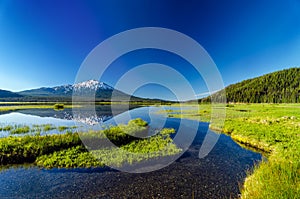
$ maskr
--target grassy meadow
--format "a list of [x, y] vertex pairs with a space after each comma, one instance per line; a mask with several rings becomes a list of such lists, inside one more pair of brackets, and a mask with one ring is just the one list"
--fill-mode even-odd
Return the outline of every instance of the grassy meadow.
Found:
[[[259, 149], [267, 152], [268, 159], [255, 166], [254, 170], [249, 172], [241, 191], [242, 193], [241, 198], [245, 199], [270, 198], [300, 198], [300, 104], [226, 104], [226, 119], [223, 127], [217, 123], [209, 125], [211, 129], [228, 134], [236, 141], [245, 145]], [[182, 111], [166, 110], [165, 113], [170, 117], [184, 118], [209, 122], [211, 115], [211, 104], [203, 104], [199, 105], [199, 110], [195, 110], [198, 105], [188, 104], [191, 109], [183, 109]]]

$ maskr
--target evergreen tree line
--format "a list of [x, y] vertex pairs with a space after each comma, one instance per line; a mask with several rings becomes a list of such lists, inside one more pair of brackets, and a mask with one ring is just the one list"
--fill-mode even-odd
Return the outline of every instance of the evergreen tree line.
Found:
[[[300, 102], [300, 68], [292, 68], [279, 71], [275, 72], [258, 77], [252, 79], [246, 80], [236, 84], [231, 85], [225, 88], [227, 101], [228, 103], [232, 102], [253, 103], [295, 103]], [[212, 95], [216, 99], [222, 98], [220, 92], [218, 92]], [[199, 99], [199, 102], [210, 102], [210, 97]]]

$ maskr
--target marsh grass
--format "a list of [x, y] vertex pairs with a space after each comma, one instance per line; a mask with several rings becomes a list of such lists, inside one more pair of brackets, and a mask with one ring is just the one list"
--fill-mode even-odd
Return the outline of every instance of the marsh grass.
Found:
[[76, 126], [70, 126], [72, 127], [64, 126], [55, 126], [52, 124], [45, 124], [37, 125], [35, 124], [30, 126], [26, 125], [19, 124], [17, 125], [8, 125], [0, 126], [0, 131], [4, 131], [8, 132], [12, 135], [20, 134], [19, 135], [30, 133], [36, 134], [34, 133], [48, 132], [54, 130], [56, 130], [60, 132], [67, 132], [69, 129], [70, 131], [77, 128]]
[[[299, 158], [300, 158], [299, 154], [295, 154], [294, 152], [288, 153], [284, 150], [278, 152], [274, 152], [269, 156], [268, 161], [264, 161], [254, 167], [254, 170], [251, 172], [249, 171], [242, 190], [242, 197], [240, 197], [244, 199], [251, 198], [256, 198], [260, 199], [267, 198], [276, 199], [278, 198], [295, 199], [300, 197], [300, 183], [299, 179], [300, 171]], [[293, 150], [299, 150], [299, 144], [298, 147], [294, 147]]]
[[67, 130], [65, 129], [69, 129], [69, 127], [65, 126], [59, 126], [58, 128], [58, 132], [59, 130], [61, 132]]
[[52, 153], [55, 151], [57, 151], [75, 146], [82, 145], [81, 140], [77, 134], [63, 134], [61, 135], [55, 135], [37, 136], [39, 135], [31, 136], [27, 135], [22, 137], [8, 137], [0, 139], [0, 161], [1, 165], [12, 164], [17, 164], [34, 162], [37, 157], [46, 154]]
[[82, 146], [75, 146], [77, 147], [72, 147], [64, 150], [56, 151], [54, 153], [46, 155], [40, 156], [35, 161], [36, 165], [41, 166], [47, 168], [54, 168], [52, 167], [61, 168], [68, 168], [89, 167], [101, 167], [105, 165], [99, 161], [89, 152]]
[[107, 149], [93, 150], [91, 151], [94, 157], [98, 159], [99, 161], [109, 165], [119, 167], [125, 164], [132, 164], [140, 162], [146, 160], [165, 156], [169, 156], [174, 155], [182, 151], [182, 150], [172, 143], [172, 139], [169, 136], [165, 137], [161, 135], [157, 135], [149, 138], [144, 139], [140, 140], [136, 140], [128, 144], [124, 145], [119, 148]]
[[[47, 168], [60, 167], [68, 168], [81, 167], [91, 167], [102, 166], [106, 163], [117, 165], [121, 165], [126, 163], [130, 164], [151, 158], [162, 156], [173, 155], [181, 151], [172, 141], [170, 134], [175, 133], [174, 129], [163, 129], [157, 134], [149, 138], [138, 138], [133, 136], [148, 129], [148, 124], [144, 121], [140, 119], [136, 119], [131, 121], [126, 125], [113, 126], [100, 131], [95, 131], [76, 133], [69, 133], [57, 135], [48, 135], [42, 136], [38, 133], [35, 135], [28, 135], [20, 137], [8, 137], [0, 139], [0, 161], [1, 165], [26, 163], [34, 162], [36, 165]], [[99, 144], [95, 149], [90, 149], [93, 154], [89, 153], [81, 141], [82, 138], [94, 141], [100, 141], [107, 137], [120, 146], [120, 149], [105, 148]], [[41, 129], [46, 128], [46, 130], [51, 129], [53, 125], [35, 125], [34, 129]]]
[[30, 127], [26, 125], [24, 126], [19, 126], [14, 128], [10, 130], [10, 134], [23, 134], [31, 132], [30, 131]]
[[[53, 109], [55, 108], [54, 103], [1, 103], [0, 104], [0, 112], [6, 112], [19, 110], [28, 109]], [[65, 105], [64, 104], [63, 108], [80, 108], [84, 105], [77, 104], [75, 105], [69, 104]], [[60, 110], [62, 109], [58, 109], [56, 110]], [[2, 104], [2, 107], [1, 105]]]
[[140, 162], [146, 160], [164, 156], [168, 156], [176, 154], [182, 151], [176, 145], [172, 143], [172, 139], [167, 134], [176, 131], [172, 130], [162, 130], [163, 135], [158, 135], [145, 139], [137, 140], [133, 141], [128, 144], [123, 145], [119, 148], [105, 148], [87, 151], [87, 149], [81, 146], [78, 146], [64, 150], [55, 152], [51, 154], [41, 156], [37, 158], [36, 163], [39, 167], [40, 166], [47, 168], [51, 168], [55, 167], [62, 168], [89, 167], [98, 167], [106, 165], [119, 167], [125, 164], [132, 164]]
[[0, 131], [9, 131], [14, 128], [13, 127], [12, 125], [6, 125], [8, 126], [4, 126], [0, 127]]
[[[242, 194], [241, 198], [245, 199], [270, 198], [300, 198], [300, 104], [230, 104], [226, 106], [226, 118], [224, 126], [219, 123], [210, 124], [211, 129], [228, 134], [237, 142], [262, 150], [268, 153], [268, 161], [263, 161], [252, 170], [248, 172], [248, 176], [245, 181], [244, 185], [241, 189]], [[211, 104], [201, 104], [198, 111], [194, 110], [195, 105], [188, 105], [192, 109], [182, 110], [182, 114], [178, 111], [172, 112], [172, 117], [193, 119], [206, 122], [210, 122]]]
[[45, 132], [55, 129], [55, 126], [54, 126], [50, 124], [46, 124], [42, 126], [43, 128], [44, 133]]

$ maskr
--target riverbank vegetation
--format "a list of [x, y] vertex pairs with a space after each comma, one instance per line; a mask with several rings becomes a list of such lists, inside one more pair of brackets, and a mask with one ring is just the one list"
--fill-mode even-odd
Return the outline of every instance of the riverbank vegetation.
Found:
[[63, 132], [69, 130], [71, 130], [70, 131], [77, 128], [76, 126], [57, 126], [50, 124], [32, 125], [32, 126], [17, 124], [19, 125], [1, 125], [0, 123], [0, 133], [3, 132], [7, 132], [12, 135], [14, 135], [18, 134], [23, 135], [28, 133], [35, 134], [39, 135], [39, 134], [48, 132], [53, 130], [57, 130], [59, 132]]
[[[19, 103], [21, 104], [15, 103], [0, 103], [0, 112], [5, 112], [21, 110], [27, 109], [57, 109], [61, 110], [61, 106], [57, 108], [56, 108], [55, 103], [49, 103], [51, 104], [45, 103], [38, 104], [36, 103]], [[66, 104], [68, 105], [63, 105], [63, 108], [79, 108], [83, 106], [79, 105], [76, 105]]]
[[[238, 142], [264, 151], [268, 153], [268, 159], [255, 166], [254, 170], [249, 172], [241, 191], [242, 193], [241, 198], [247, 199], [252, 198], [300, 198], [300, 104], [228, 104], [226, 107], [226, 119], [223, 128], [217, 123], [209, 125], [211, 129], [223, 132], [229, 135]], [[183, 109], [182, 112], [169, 109], [164, 112], [170, 117], [174, 117], [185, 118], [209, 122], [211, 114], [211, 104], [200, 104], [198, 112], [198, 107], [192, 108], [199, 105], [189, 105], [190, 109]]]
[[[182, 150], [172, 143], [170, 134], [175, 133], [174, 129], [162, 129], [154, 136], [147, 138], [140, 138], [136, 136], [147, 132], [148, 126], [146, 122], [140, 119], [130, 120], [127, 125], [112, 126], [100, 131], [95, 131], [75, 133], [68, 133], [57, 135], [26, 135], [19, 137], [11, 137], [0, 138], [0, 165], [12, 164], [33, 163], [36, 165], [47, 168], [59, 167], [60, 168], [91, 167], [103, 166], [106, 164], [120, 166], [123, 164], [130, 164], [135, 163], [152, 158], [177, 154]], [[112, 142], [120, 148], [112, 148], [111, 145], [104, 145], [106, 136]], [[44, 128], [51, 128], [51, 126], [44, 126]]]

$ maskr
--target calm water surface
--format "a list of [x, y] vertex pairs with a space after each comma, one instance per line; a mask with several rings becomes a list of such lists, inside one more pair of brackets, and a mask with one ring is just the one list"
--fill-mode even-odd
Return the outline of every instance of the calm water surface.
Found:
[[[246, 171], [252, 168], [255, 162], [260, 161], [262, 157], [260, 154], [244, 149], [237, 144], [229, 137], [225, 135], [221, 135], [217, 143], [211, 152], [205, 158], [199, 159], [198, 156], [199, 150], [208, 129], [208, 123], [199, 123], [196, 136], [192, 144], [186, 152], [177, 160], [165, 168], [151, 172], [138, 174], [134, 174], [123, 172], [108, 168], [78, 169], [55, 169], [47, 170], [34, 167], [26, 168], [22, 166], [15, 168], [11, 167], [7, 169], [3, 169], [0, 174], [0, 198], [193, 198], [233, 198], [238, 196], [240, 187], [246, 175]], [[74, 125], [72, 111], [66, 110], [58, 112], [51, 110], [43, 110], [24, 110], [0, 115], [0, 123], [6, 123], [13, 122], [30, 123], [30, 121], [51, 123], [58, 125], [62, 124], [67, 125]], [[134, 109], [128, 112], [124, 112], [120, 109], [120, 115], [116, 116], [125, 123], [128, 118], [122, 115], [128, 114], [132, 117], [140, 117], [150, 123], [151, 128], [156, 129], [164, 119], [162, 115], [148, 114], [154, 111], [158, 108], [143, 107]], [[84, 124], [96, 121], [112, 125], [114, 121], [110, 112], [105, 109], [108, 107], [97, 107], [97, 117], [88, 114], [88, 112], [83, 111], [83, 115], [76, 119]], [[163, 126], [178, 129], [181, 120], [174, 118], [168, 118]]]

